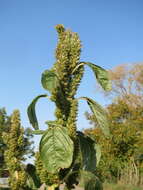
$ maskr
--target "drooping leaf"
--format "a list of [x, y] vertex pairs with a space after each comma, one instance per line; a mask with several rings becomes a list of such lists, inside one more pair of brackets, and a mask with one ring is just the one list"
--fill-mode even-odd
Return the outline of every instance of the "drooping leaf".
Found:
[[92, 140], [92, 139], [81, 132], [78, 131], [77, 134], [79, 141], [80, 149], [82, 156], [82, 166], [83, 170], [90, 171], [95, 171], [96, 167], [96, 150], [94, 146], [95, 145], [95, 141]]
[[27, 176], [26, 184], [26, 188], [29, 190], [37, 190], [40, 189], [36, 187], [31, 176]]
[[106, 136], [110, 136], [109, 127], [109, 123], [107, 118], [107, 114], [105, 110], [106, 109], [103, 109], [101, 105], [100, 105], [96, 102], [89, 98], [85, 97], [81, 97], [80, 99], [85, 99], [87, 102], [91, 110], [96, 118], [97, 122], [98, 123], [100, 128], [101, 128], [103, 132]]
[[54, 89], [57, 87], [58, 83], [58, 78], [54, 71], [49, 70], [45, 70], [42, 74], [41, 82], [43, 87], [43, 88], [47, 90], [51, 93], [53, 90]]
[[84, 184], [84, 190], [103, 190], [103, 187], [101, 182], [98, 177], [93, 174], [93, 173], [85, 171], [81, 171], [81, 177]]
[[96, 158], [97, 162], [96, 160], [97, 165], [97, 167], [100, 161], [101, 155], [101, 149], [99, 144], [95, 144], [94, 147], [96, 151]]
[[40, 143], [40, 156], [42, 161], [46, 168], [49, 173], [54, 173], [58, 172], [61, 168], [67, 168], [71, 165], [73, 157], [73, 142], [69, 136], [68, 133], [67, 129], [63, 127], [59, 127], [58, 126], [54, 127], [50, 127], [42, 137]]
[[102, 87], [103, 89], [107, 91], [111, 90], [111, 81], [109, 79], [108, 72], [106, 70], [99, 66], [89, 62], [83, 62], [83, 64], [85, 64], [89, 66], [91, 68], [95, 75], [98, 82]]
[[34, 165], [30, 164], [29, 163], [26, 167], [26, 171], [28, 175], [27, 182], [28, 187], [31, 189], [37, 189], [41, 186], [41, 182], [39, 177], [38, 176], [36, 172], [36, 169]]
[[28, 107], [27, 112], [29, 120], [32, 125], [34, 129], [39, 129], [38, 124], [38, 123], [35, 110], [35, 106], [38, 100], [43, 97], [47, 97], [47, 96], [45, 93], [44, 95], [40, 95], [35, 98]]

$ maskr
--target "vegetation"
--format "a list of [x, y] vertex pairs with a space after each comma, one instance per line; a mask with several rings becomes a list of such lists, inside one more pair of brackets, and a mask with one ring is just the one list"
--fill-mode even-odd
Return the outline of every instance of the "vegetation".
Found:
[[[0, 111], [0, 177], [3, 176], [7, 176], [8, 174], [7, 165], [5, 159], [4, 154], [7, 149], [7, 148], [9, 145], [9, 140], [6, 144], [4, 137], [3, 139], [3, 135], [4, 133], [9, 135], [11, 132], [11, 124], [12, 116], [8, 116], [6, 112], [5, 108], [1, 108]], [[32, 156], [34, 152], [33, 151], [33, 147], [31, 146], [33, 142], [31, 140], [33, 136], [30, 132], [30, 129], [28, 128], [25, 129], [21, 126], [20, 125], [22, 132], [23, 130], [23, 142], [22, 151], [24, 161], [27, 157], [31, 157]]]
[[112, 97], [112, 99], [116, 98], [120, 98], [130, 105], [131, 105], [134, 107], [138, 106], [143, 105], [143, 65], [142, 63], [138, 63], [136, 64], [125, 64], [117, 66], [111, 70], [109, 71], [111, 82], [112, 80], [112, 89], [110, 92], [105, 94], [109, 96], [110, 97]]
[[7, 148], [5, 152], [5, 159], [6, 163], [10, 176], [10, 187], [14, 190], [20, 189], [24, 189], [24, 188], [26, 184], [26, 174], [24, 170], [21, 165], [21, 163], [24, 159], [24, 157], [23, 157], [25, 152], [24, 149], [24, 130], [21, 128], [20, 123], [20, 118], [19, 111], [16, 110], [12, 115], [11, 120], [11, 126], [9, 132], [9, 134], [5, 133], [3, 134], [3, 138], [5, 143], [7, 146]]
[[142, 190], [142, 187], [139, 187], [131, 185], [119, 184], [110, 184], [112, 183], [108, 184], [110, 183], [105, 183], [104, 185], [104, 189], [107, 190]]
[[[125, 65], [121, 65], [108, 72], [99, 66], [89, 62], [80, 61], [81, 45], [78, 34], [65, 29], [63, 25], [57, 25], [56, 29], [58, 33], [58, 42], [55, 55], [56, 61], [51, 69], [47, 70], [42, 73], [41, 82], [43, 87], [49, 94], [43, 94], [36, 97], [28, 107], [27, 111], [30, 122], [34, 129], [29, 133], [29, 130], [24, 131], [20, 121], [20, 113], [16, 109], [11, 116], [7, 116], [5, 109], [0, 109], [0, 161], [1, 171], [7, 168], [9, 172], [10, 178], [9, 182], [11, 190], [37, 190], [42, 188], [45, 190], [59, 190], [60, 185], [64, 184], [64, 190], [70, 190], [79, 184], [86, 190], [103, 190], [104, 187], [107, 190], [118, 190], [122, 189], [131, 190], [141, 190], [137, 186], [143, 186], [143, 119], [142, 115], [143, 111], [143, 68], [142, 64], [136, 64], [132, 66]], [[86, 65], [93, 71], [97, 81], [104, 90], [107, 96], [111, 98], [111, 103], [104, 109], [95, 101], [87, 97], [77, 97], [77, 91], [83, 77]], [[47, 127], [45, 130], [40, 130], [37, 119], [35, 107], [37, 102], [41, 98], [45, 98], [55, 103], [55, 120], [46, 121]], [[85, 100], [91, 110], [92, 114], [86, 113], [86, 117], [94, 125], [95, 129], [88, 129], [83, 132], [77, 130], [78, 101]], [[24, 165], [25, 155], [33, 153], [30, 147], [31, 143], [29, 139], [31, 133], [35, 135], [41, 135], [39, 150], [35, 155], [35, 165], [30, 164]], [[111, 89], [111, 84], [108, 77], [109, 72], [113, 88]], [[112, 93], [107, 93], [110, 89]]]
[[4, 152], [4, 157], [7, 169], [9, 173], [9, 184], [12, 189], [13, 190], [23, 189], [27, 189], [26, 186], [27, 175], [25, 171], [24, 166], [22, 162], [23, 161], [25, 160], [25, 154], [27, 151], [28, 150], [29, 152], [29, 141], [28, 143], [26, 138], [25, 140], [24, 134], [24, 130], [21, 126], [20, 121], [20, 115], [18, 110], [15, 110], [12, 115], [10, 120], [11, 122], [9, 128], [9, 132], [3, 132], [3, 136], [2, 137], [4, 142], [6, 146], [6, 148]]
[[4, 152], [6, 147], [2, 137], [2, 133], [4, 132], [8, 132], [10, 123], [10, 117], [7, 116], [6, 111], [4, 108], [1, 108], [0, 111], [0, 176], [4, 175], [4, 170], [6, 169], [6, 165], [4, 159]]
[[[43, 185], [44, 182], [46, 189], [59, 189], [60, 184], [65, 183], [65, 189], [69, 190], [79, 183], [80, 179], [83, 179], [85, 190], [102, 189], [102, 185], [95, 173], [96, 167], [96, 159], [98, 162], [98, 152], [96, 148], [97, 147], [95, 141], [81, 132], [77, 131], [76, 123], [78, 111], [78, 100], [86, 100], [97, 120], [105, 135], [109, 136], [108, 122], [107, 120], [106, 113], [102, 107], [96, 102], [89, 98], [85, 97], [76, 98], [75, 96], [84, 73], [84, 69], [86, 65], [92, 69], [95, 75], [97, 80], [104, 90], [110, 90], [111, 87], [108, 78], [108, 73], [102, 68], [89, 62], [80, 62], [81, 43], [77, 34], [65, 29], [62, 24], [56, 26], [59, 38], [56, 50], [56, 62], [50, 70], [46, 70], [42, 75], [41, 81], [42, 85], [50, 94], [50, 96], [45, 94], [36, 97], [28, 107], [28, 114], [30, 122], [35, 130], [33, 133], [42, 135], [39, 148], [39, 151], [36, 156], [36, 162], [35, 164], [37, 173]], [[44, 131], [39, 130], [38, 124], [35, 111], [35, 105], [39, 98], [43, 98], [44, 96], [54, 102], [56, 106], [55, 115], [55, 121], [47, 121], [48, 128]]]
[[88, 119], [94, 124], [96, 128], [87, 130], [85, 132], [90, 135], [97, 140], [102, 148], [102, 158], [98, 168], [98, 171], [103, 178], [109, 182], [119, 182], [123, 184], [139, 185], [143, 185], [143, 134], [142, 130], [143, 124], [142, 112], [143, 114], [142, 93], [142, 88], [143, 84], [141, 79], [143, 68], [139, 63], [139, 65], [135, 65], [127, 69], [128, 70], [124, 69], [128, 66], [121, 66], [114, 69], [110, 72], [113, 85], [112, 94], [114, 98], [111, 104], [107, 106], [108, 118], [110, 122], [110, 131], [113, 137], [105, 141], [102, 133], [98, 127], [97, 121], [94, 115], [86, 113]]

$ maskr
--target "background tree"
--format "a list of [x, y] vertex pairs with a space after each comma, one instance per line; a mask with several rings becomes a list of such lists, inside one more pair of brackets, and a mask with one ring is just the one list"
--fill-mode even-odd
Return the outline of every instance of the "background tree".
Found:
[[25, 188], [26, 180], [26, 174], [22, 166], [22, 161], [24, 161], [24, 157], [25, 153], [24, 148], [25, 150], [24, 143], [24, 130], [21, 126], [20, 121], [20, 115], [18, 110], [15, 110], [12, 115], [11, 118], [11, 124], [9, 130], [9, 134], [5, 133], [3, 133], [3, 138], [6, 145], [6, 149], [4, 154], [5, 158], [5, 160], [10, 176], [10, 181], [9, 179], [10, 187], [14, 190], [21, 189], [21, 190]]
[[5, 108], [1, 108], [0, 111], [0, 176], [4, 175], [4, 170], [6, 169], [6, 165], [4, 159], [4, 152], [6, 147], [2, 137], [2, 133], [4, 132], [8, 132], [10, 124], [10, 117], [8, 116], [7, 115]]
[[138, 63], [134, 64], [124, 64], [117, 66], [111, 70], [109, 71], [111, 82], [112, 80], [112, 89], [110, 93], [106, 93], [106, 95], [108, 95], [113, 98], [119, 97], [128, 103], [133, 105], [136, 106], [143, 104], [143, 64], [141, 63]]
[[[6, 169], [7, 169], [4, 157], [4, 153], [6, 149], [7, 145], [8, 144], [5, 144], [3, 136], [3, 133], [5, 133], [9, 134], [11, 126], [11, 116], [8, 116], [6, 112], [5, 108], [1, 108], [0, 111], [0, 176], [4, 176], [7, 172]], [[33, 135], [32, 136], [30, 128], [26, 128], [25, 130], [24, 128], [24, 136], [23, 145], [24, 159], [28, 158], [29, 157], [33, 156], [34, 152], [33, 150], [34, 146], [33, 148], [33, 143], [32, 139]]]
[[4, 154], [4, 158], [6, 167], [9, 173], [9, 184], [10, 186], [13, 190], [22, 189], [20, 190], [27, 189], [26, 180], [27, 182], [27, 175], [24, 168], [24, 165], [23, 160], [24, 162], [26, 158], [25, 156], [30, 153], [31, 154], [32, 153], [32, 149], [30, 149], [31, 142], [29, 140], [30, 135], [27, 129], [25, 134], [24, 128], [21, 126], [20, 119], [20, 114], [18, 110], [15, 110], [11, 116], [10, 118], [10, 122], [8, 128], [8, 133], [7, 131], [5, 132], [3, 131], [2, 139], [4, 143], [5, 147]]
[[105, 178], [109, 180], [121, 181], [125, 183], [138, 184], [143, 184], [143, 174], [142, 172], [143, 168], [142, 164], [143, 152], [143, 116], [143, 105], [142, 101], [143, 95], [143, 82], [142, 84], [143, 65], [139, 64], [128, 66], [130, 65], [122, 65], [117, 67], [110, 71], [110, 75], [112, 80], [113, 88], [111, 92], [112, 99], [112, 103], [106, 107], [108, 114], [108, 118], [110, 122], [110, 130], [112, 135], [112, 139], [108, 139], [108, 142], [105, 141], [102, 133], [98, 127], [98, 124], [94, 115], [87, 113], [86, 114], [87, 117], [96, 128], [97, 129], [89, 129], [84, 132], [91, 135], [98, 141], [102, 148], [102, 158], [98, 168]]

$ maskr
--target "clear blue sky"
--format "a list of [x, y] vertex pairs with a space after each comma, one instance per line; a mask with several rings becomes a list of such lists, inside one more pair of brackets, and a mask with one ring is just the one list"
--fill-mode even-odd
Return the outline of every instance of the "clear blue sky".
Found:
[[[110, 69], [119, 64], [126, 63], [139, 62], [143, 61], [143, 0], [70, 0], [72, 1], [64, 0], [0, 0], [0, 107], [6, 107], [8, 114], [11, 114], [14, 109], [18, 108], [21, 112], [22, 124], [26, 127], [30, 127], [27, 116], [26, 111], [28, 105], [34, 97], [45, 92], [40, 83], [41, 73], [46, 69], [51, 68], [51, 67], [55, 60], [54, 55], [54, 51], [57, 41], [57, 35], [54, 27], [57, 24], [64, 24], [66, 28], [69, 28], [78, 33], [83, 45], [81, 60], [93, 62], [107, 69]], [[97, 100], [102, 104], [106, 104], [106, 102], [101, 95], [96, 93], [96, 83], [93, 79], [93, 74], [87, 67], [87, 71], [80, 88], [78, 96], [89, 96]], [[45, 99], [43, 99], [38, 102], [37, 109], [38, 118], [40, 121], [41, 129], [44, 129], [44, 124], [45, 120], [53, 119], [54, 105]], [[82, 102], [80, 105], [80, 118], [78, 121], [79, 129], [86, 128], [88, 124], [83, 115], [88, 108], [86, 104]]]

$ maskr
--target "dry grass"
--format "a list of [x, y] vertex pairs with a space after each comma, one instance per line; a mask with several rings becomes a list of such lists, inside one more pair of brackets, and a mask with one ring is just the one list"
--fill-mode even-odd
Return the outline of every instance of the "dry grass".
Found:
[[143, 190], [143, 187], [137, 187], [129, 185], [117, 184], [106, 184], [105, 182], [104, 186], [104, 190]]

